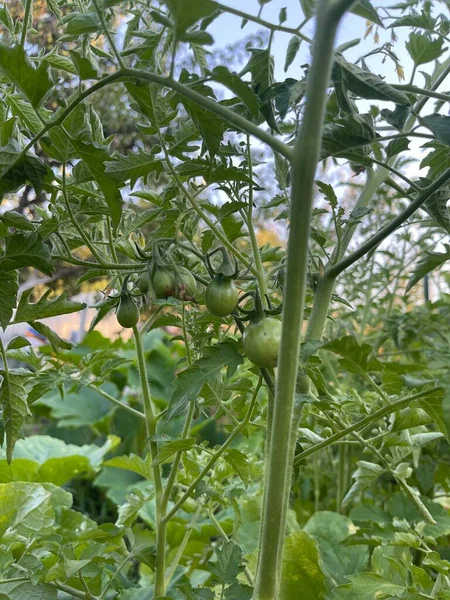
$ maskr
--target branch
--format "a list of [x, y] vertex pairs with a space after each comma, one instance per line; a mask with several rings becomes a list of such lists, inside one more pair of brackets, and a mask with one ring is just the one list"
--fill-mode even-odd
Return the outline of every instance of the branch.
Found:
[[387, 225], [370, 238], [355, 251], [347, 257], [328, 269], [325, 273], [330, 277], [335, 278], [343, 271], [380, 244], [385, 239], [399, 227], [419, 208], [424, 204], [426, 200], [442, 186], [450, 180], [450, 167], [435, 181], [419, 194], [415, 200], [403, 211]]

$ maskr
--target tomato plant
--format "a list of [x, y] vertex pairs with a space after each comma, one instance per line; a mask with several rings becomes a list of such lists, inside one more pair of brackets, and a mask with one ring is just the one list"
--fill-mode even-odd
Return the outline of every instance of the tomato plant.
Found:
[[112, 600], [335, 600], [395, 598], [448, 600], [450, 587], [449, 368], [449, 245], [450, 149], [448, 21], [445, 2], [409, 2], [378, 7], [372, 0], [325, 0], [282, 3], [272, 0], [236, 4], [209, 0], [21, 1], [0, 6], [0, 360], [0, 598]]

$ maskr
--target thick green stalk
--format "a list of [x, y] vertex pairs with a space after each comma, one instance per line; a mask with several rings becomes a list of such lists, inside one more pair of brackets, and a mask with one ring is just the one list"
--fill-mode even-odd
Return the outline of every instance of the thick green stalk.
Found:
[[254, 600], [277, 600], [279, 591], [280, 581], [279, 566], [283, 550], [285, 530], [284, 524], [288, 501], [286, 480], [289, 475], [292, 456], [291, 432], [298, 365], [299, 347], [303, 317], [308, 259], [308, 249], [314, 178], [319, 157], [322, 128], [333, 57], [333, 48], [337, 27], [341, 17], [350, 3], [319, 0], [318, 13], [312, 65], [310, 70], [303, 121], [293, 149], [291, 164], [292, 182], [290, 226], [287, 255], [286, 288], [272, 430], [269, 460], [266, 466], [265, 488], [266, 500], [263, 508], [260, 553], [254, 595]]
[[[152, 467], [153, 479], [155, 493], [156, 515], [156, 550], [155, 573], [155, 596], [165, 596], [165, 556], [166, 524], [162, 519], [161, 510], [161, 504], [163, 491], [160, 467], [158, 465]], [[157, 444], [153, 439], [156, 433], [157, 419], [152, 400], [147, 374], [144, 351], [140, 332], [136, 325], [133, 330], [138, 361], [138, 367], [143, 399], [145, 417], [149, 448], [152, 462], [155, 460], [158, 449]]]

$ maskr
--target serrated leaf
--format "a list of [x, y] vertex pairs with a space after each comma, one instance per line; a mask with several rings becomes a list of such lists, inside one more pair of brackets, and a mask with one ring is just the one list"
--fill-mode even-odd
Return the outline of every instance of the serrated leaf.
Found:
[[3, 256], [0, 259], [0, 270], [4, 272], [13, 270], [28, 266], [31, 266], [48, 275], [53, 273], [50, 250], [37, 233], [15, 233], [7, 237]]
[[409, 149], [409, 145], [410, 141], [406, 138], [402, 138], [389, 142], [385, 149], [387, 159], [391, 158], [396, 155]]
[[242, 80], [238, 74], [229, 71], [225, 66], [219, 66], [214, 68], [211, 74], [212, 79], [223, 85], [229, 89], [240, 98], [250, 111], [255, 118], [258, 116], [260, 103], [258, 97], [248, 83]]
[[418, 283], [424, 276], [443, 265], [445, 262], [450, 261], [450, 247], [447, 245], [447, 251], [443, 253], [435, 253], [426, 251], [416, 264], [406, 287], [405, 293], [408, 293], [416, 283]]
[[404, 598], [407, 591], [406, 585], [401, 585], [393, 583], [384, 579], [379, 575], [372, 573], [361, 573], [349, 577], [352, 583], [342, 585], [333, 589], [333, 600], [374, 600], [377, 598]]
[[11, 321], [13, 312], [16, 306], [18, 289], [19, 289], [18, 271], [14, 270], [6, 272], [0, 272], [0, 325], [4, 331]]
[[14, 192], [27, 183], [30, 183], [35, 189], [38, 194], [41, 192], [47, 170], [46, 166], [35, 156], [30, 153], [24, 154], [16, 144], [11, 143], [0, 149], [0, 194], [4, 194], [10, 192]]
[[43, 296], [35, 303], [29, 303], [29, 299], [34, 289], [30, 289], [23, 292], [19, 303], [15, 317], [15, 322], [24, 322], [77, 312], [86, 308], [86, 304], [81, 302], [76, 302], [69, 300], [66, 293], [64, 293], [52, 299], [48, 299], [53, 290], [47, 290]]
[[175, 440], [164, 443], [159, 445], [158, 451], [155, 458], [152, 463], [152, 467], [168, 462], [170, 458], [174, 456], [177, 452], [189, 450], [196, 442], [195, 438], [187, 438], [185, 439]]
[[88, 13], [76, 14], [69, 19], [66, 28], [66, 33], [69, 35], [77, 36], [89, 33], [99, 32], [103, 28], [99, 17], [96, 12], [90, 12]]
[[103, 193], [109, 209], [113, 225], [117, 229], [121, 218], [123, 201], [119, 190], [117, 184], [106, 171], [104, 163], [110, 160], [110, 155], [106, 148], [97, 146], [73, 139], [71, 139], [71, 143], [75, 148], [79, 157], [83, 160], [84, 164], [88, 169], [99, 185]]
[[235, 582], [237, 576], [242, 572], [245, 567], [243, 563], [243, 550], [236, 544], [232, 541], [227, 541], [221, 548], [217, 548], [215, 552], [216, 557], [216, 561], [208, 561], [208, 566], [210, 570], [222, 584], [229, 584]]
[[130, 181], [131, 188], [135, 186], [136, 181], [142, 178], [145, 182], [151, 174], [159, 174], [164, 171], [164, 166], [162, 161], [157, 159], [151, 154], [141, 148], [136, 152], [129, 152], [127, 156], [121, 155], [105, 163], [106, 168], [105, 173], [115, 181], [120, 182]]
[[36, 321], [28, 321], [29, 325], [34, 328], [37, 332], [46, 337], [52, 347], [53, 351], [57, 353], [62, 349], [66, 350], [70, 350], [75, 344], [60, 337], [56, 332], [46, 325], [40, 322]]
[[48, 67], [45, 62], [42, 62], [37, 69], [34, 68], [26, 52], [22, 46], [9, 47], [0, 43], [0, 72], [8, 78], [22, 93], [31, 104], [35, 108], [39, 106], [53, 86], [48, 74]]
[[22, 124], [30, 130], [33, 134], [37, 134], [42, 128], [42, 124], [34, 108], [18, 94], [10, 94], [7, 99], [13, 114], [17, 116]]
[[126, 470], [134, 472], [138, 474], [147, 479], [151, 479], [152, 475], [149, 463], [138, 456], [134, 454], [128, 455], [115, 457], [104, 462], [103, 465], [107, 467], [112, 467]]
[[407, 95], [403, 92], [394, 88], [388, 84], [380, 77], [368, 71], [362, 69], [356, 65], [345, 60], [343, 55], [335, 54], [335, 63], [333, 69], [343, 69], [345, 74], [344, 79], [347, 90], [362, 98], [369, 99], [376, 99], [384, 101], [389, 101], [399, 105], [410, 105], [411, 103]]
[[211, 383], [219, 376], [222, 369], [226, 368], [228, 378], [232, 375], [239, 364], [243, 362], [242, 356], [237, 351], [236, 344], [231, 341], [227, 341], [203, 349], [203, 357], [193, 363], [193, 365], [178, 375], [174, 383], [175, 389], [170, 400], [168, 408], [164, 416], [164, 420], [169, 420], [175, 416], [181, 414], [189, 403], [196, 400], [202, 388], [205, 383]]
[[8, 463], [11, 463], [15, 444], [21, 435], [22, 428], [29, 411], [27, 403], [27, 396], [26, 391], [23, 385], [23, 377], [9, 372], [8, 376], [4, 375], [0, 388], [0, 403], [3, 413], [3, 427], [6, 439], [6, 454]]
[[373, 355], [373, 349], [369, 344], [365, 343], [359, 344], [355, 337], [351, 336], [345, 336], [326, 343], [321, 346], [322, 350], [323, 348], [341, 356], [340, 362], [344, 368], [353, 373], [359, 374], [374, 371], [380, 371], [383, 365]]
[[298, 600], [299, 596], [299, 589], [303, 600], [322, 600], [326, 589], [325, 582], [325, 577], [320, 566], [318, 549], [314, 540], [304, 531], [295, 531], [286, 537], [282, 566], [281, 579], [280, 600]]
[[430, 167], [427, 176], [429, 179], [433, 179], [438, 176], [450, 167], [450, 149], [447, 144], [432, 141], [434, 142], [429, 142], [423, 145], [423, 148], [432, 148], [433, 150], [423, 158], [420, 164], [420, 169], [427, 167]]
[[69, 52], [73, 62], [73, 68], [80, 78], [82, 80], [97, 79], [99, 76], [97, 71], [88, 58], [81, 56], [77, 51], [73, 50], [69, 50]]
[[342, 157], [352, 158], [352, 149], [356, 148], [360, 149], [377, 138], [370, 115], [364, 115], [352, 114], [341, 119], [337, 119], [332, 123], [325, 125], [323, 133], [322, 142], [321, 158], [338, 155]]
[[416, 33], [412, 32], [409, 37], [409, 41], [405, 43], [406, 48], [415, 64], [417, 66], [431, 62], [440, 57], [443, 51], [442, 47], [444, 40], [440, 38], [433, 39], [427, 34]]
[[55, 53], [50, 53], [45, 56], [46, 61], [51, 67], [68, 72], [72, 74], [78, 74], [73, 63], [71, 60], [64, 56], [59, 55]]

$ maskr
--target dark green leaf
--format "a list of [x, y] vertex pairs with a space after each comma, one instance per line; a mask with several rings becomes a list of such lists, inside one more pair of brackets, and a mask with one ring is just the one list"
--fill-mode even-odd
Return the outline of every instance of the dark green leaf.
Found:
[[21, 214], [15, 211], [7, 211], [0, 216], [0, 220], [8, 226], [17, 229], [28, 231], [34, 231], [35, 227], [31, 221]]
[[15, 322], [24, 322], [47, 318], [59, 315], [68, 314], [81, 311], [87, 306], [83, 303], [79, 302], [75, 302], [68, 300], [66, 292], [52, 299], [48, 300], [49, 295], [53, 292], [50, 288], [36, 303], [29, 303], [29, 299], [34, 289], [29, 289], [22, 293], [15, 317]]
[[152, 463], [152, 468], [163, 463], [170, 462], [170, 460], [177, 452], [189, 450], [196, 442], [195, 438], [187, 438], [185, 439], [169, 441], [159, 445], [157, 454], [155, 458]]
[[166, 0], [166, 3], [170, 9], [172, 18], [175, 23], [175, 34], [178, 39], [188, 28], [194, 25], [200, 20], [211, 15], [216, 11], [218, 7], [215, 2], [208, 0]]
[[46, 63], [42, 61], [37, 69], [34, 69], [29, 58], [22, 46], [8, 47], [4, 45], [0, 45], [0, 72], [8, 78], [23, 94], [26, 98], [35, 108], [39, 106], [53, 86], [48, 74], [48, 67]]
[[384, 28], [384, 25], [377, 12], [373, 7], [369, 0], [361, 0], [353, 5], [350, 11], [354, 14], [374, 23]]
[[373, 123], [370, 115], [351, 114], [341, 119], [337, 119], [334, 123], [325, 125], [322, 140], [322, 149], [321, 158], [338, 155], [342, 157], [352, 157], [351, 149], [356, 148], [360, 148], [375, 140], [377, 136], [373, 128]]
[[373, 351], [370, 345], [366, 343], [360, 345], [354, 336], [345, 336], [326, 343], [321, 347], [341, 356], [340, 362], [344, 368], [353, 373], [366, 373], [372, 371], [380, 371], [382, 367], [381, 363], [373, 355]]
[[23, 154], [16, 144], [11, 143], [0, 149], [0, 195], [5, 193], [17, 191], [21, 187], [29, 182], [39, 194], [42, 190], [45, 176], [47, 173], [47, 168], [37, 157], [30, 153]]
[[295, 59], [299, 50], [301, 43], [301, 39], [297, 36], [293, 36], [290, 40], [288, 46], [286, 54], [285, 62], [284, 67], [284, 72], [286, 72], [291, 65]]
[[48, 275], [52, 275], [53, 269], [51, 258], [50, 251], [47, 245], [43, 242], [38, 234], [34, 233], [15, 233], [7, 237], [3, 256], [0, 259], [0, 270], [9, 271], [28, 266], [31, 266]]
[[396, 155], [409, 149], [409, 142], [408, 138], [402, 138], [393, 140], [387, 145], [385, 150], [387, 159], [391, 158]]
[[420, 281], [424, 276], [441, 266], [446, 262], [450, 260], [450, 247], [446, 244], [447, 251], [443, 253], [439, 253], [425, 252], [423, 256], [421, 256], [418, 262], [415, 266], [404, 293], [408, 293], [414, 285]]
[[19, 290], [18, 275], [18, 271], [14, 270], [9, 271], [0, 272], [0, 325], [4, 331], [11, 321], [13, 311], [16, 307], [18, 288]]
[[99, 77], [97, 71], [92, 64], [86, 57], [82, 57], [79, 53], [73, 50], [69, 50], [70, 53], [76, 73], [77, 73], [81, 80], [96, 79]]
[[416, 66], [422, 65], [435, 60], [440, 57], [443, 51], [442, 45], [444, 41], [441, 37], [434, 40], [427, 34], [411, 33], [408, 42], [406, 42], [406, 47], [410, 55]]
[[434, 113], [435, 114], [428, 115], [420, 119], [421, 124], [431, 130], [436, 139], [445, 144], [450, 146], [450, 116], [445, 116], [440, 114]]
[[231, 72], [224, 66], [218, 66], [212, 71], [211, 76], [214, 80], [220, 83], [229, 89], [241, 99], [250, 111], [254, 117], [257, 117], [259, 113], [259, 99], [247, 82], [243, 81], [236, 73]]
[[410, 112], [410, 106], [397, 105], [394, 111], [387, 109], [382, 109], [380, 112], [381, 116], [390, 124], [400, 131], [402, 131], [405, 124], [408, 116]]
[[130, 152], [125, 156], [121, 155], [105, 163], [106, 168], [105, 172], [113, 181], [122, 182], [130, 181], [131, 188], [135, 186], [136, 181], [143, 177], [144, 183], [150, 175], [158, 175], [165, 169], [161, 160], [155, 159], [153, 155], [141, 148], [136, 152]]
[[3, 411], [3, 426], [6, 437], [6, 451], [8, 463], [11, 463], [14, 447], [16, 442], [21, 436], [22, 427], [29, 411], [26, 399], [27, 395], [23, 383], [23, 377], [9, 372], [8, 377], [4, 377], [0, 389], [0, 405]]
[[242, 572], [245, 566], [243, 563], [243, 551], [238, 545], [231, 541], [227, 541], [221, 548], [216, 549], [215, 553], [216, 557], [216, 562], [209, 561], [208, 564], [210, 570], [222, 584], [227, 584], [234, 583], [239, 573]]
[[76, 36], [90, 33], [99, 32], [102, 28], [102, 26], [98, 14], [94, 12], [77, 14], [71, 17], [67, 24], [66, 30], [66, 34]]

